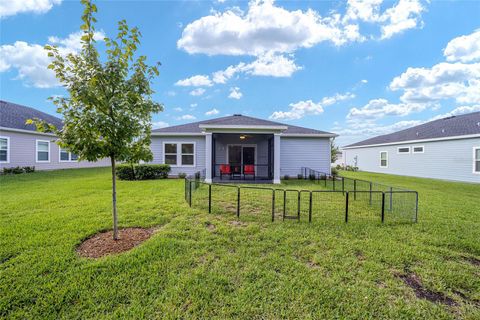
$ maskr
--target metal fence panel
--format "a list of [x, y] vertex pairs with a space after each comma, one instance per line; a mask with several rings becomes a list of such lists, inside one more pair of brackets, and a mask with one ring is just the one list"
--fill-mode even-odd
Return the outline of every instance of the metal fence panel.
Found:
[[383, 192], [377, 191], [349, 191], [349, 201], [348, 199], [349, 214], [348, 221], [353, 223], [359, 221], [377, 222], [380, 223], [382, 222], [382, 203]]
[[240, 187], [240, 217], [243, 219], [258, 221], [272, 221], [272, 213], [273, 189], [269, 188], [253, 187]]
[[345, 213], [345, 194], [341, 191], [336, 191], [328, 190], [322, 191], [316, 190], [312, 192], [312, 221], [317, 223], [318, 222], [322, 223], [323, 222], [334, 221], [339, 223], [344, 221]]
[[238, 187], [233, 185], [229, 185], [211, 184], [211, 212], [217, 214], [227, 214], [225, 213], [233, 214], [237, 214], [238, 198]]

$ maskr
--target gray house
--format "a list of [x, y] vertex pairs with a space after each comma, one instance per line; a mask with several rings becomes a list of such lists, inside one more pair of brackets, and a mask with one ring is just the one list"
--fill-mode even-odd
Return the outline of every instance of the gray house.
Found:
[[449, 117], [433, 121], [401, 131], [369, 139], [343, 147], [343, 155], [345, 164], [359, 167], [360, 170], [374, 172], [468, 182], [480, 183], [480, 112], [462, 115]]
[[151, 147], [154, 155], [153, 163], [166, 163], [171, 165], [173, 176], [180, 173], [193, 174], [200, 171], [204, 171], [207, 182], [226, 179], [266, 179], [271, 180], [275, 183], [280, 183], [280, 177], [288, 175], [295, 177], [300, 173], [302, 167], [306, 167], [323, 172], [330, 173], [330, 138], [337, 136], [332, 133], [274, 122], [237, 114], [230, 116], [153, 130]]
[[56, 137], [52, 134], [42, 133], [36, 132], [35, 125], [25, 125], [26, 119], [38, 118], [42, 119], [59, 127], [63, 127], [61, 119], [28, 107], [0, 100], [0, 169], [21, 166], [33, 166], [38, 170], [46, 170], [89, 167], [110, 166], [109, 160], [104, 160], [96, 162], [78, 161], [76, 155], [66, 150], [59, 147], [56, 143]]

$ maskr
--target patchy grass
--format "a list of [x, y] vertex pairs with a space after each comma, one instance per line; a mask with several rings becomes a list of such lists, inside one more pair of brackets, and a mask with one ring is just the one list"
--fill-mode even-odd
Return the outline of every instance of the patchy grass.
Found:
[[[480, 318], [480, 270], [478, 264], [480, 257], [480, 212], [479, 203], [480, 185], [466, 184], [365, 173], [344, 173], [353, 176], [417, 190], [420, 196], [419, 223], [386, 225], [362, 222], [345, 224], [338, 220], [327, 217], [311, 222], [254, 220], [251, 216], [236, 222], [234, 214], [209, 214], [202, 210], [190, 209], [184, 200], [183, 180], [166, 180], [119, 182], [118, 192], [120, 227], [161, 227], [150, 239], [128, 252], [95, 260], [79, 257], [75, 250], [82, 240], [94, 234], [111, 228], [110, 197], [110, 179], [108, 169], [80, 169], [0, 177], [0, 318], [309, 318], [476, 319]], [[444, 297], [431, 302], [418, 292], [433, 292]], [[287, 181], [289, 187], [309, 182]], [[403, 281], [413, 276], [416, 281]]]

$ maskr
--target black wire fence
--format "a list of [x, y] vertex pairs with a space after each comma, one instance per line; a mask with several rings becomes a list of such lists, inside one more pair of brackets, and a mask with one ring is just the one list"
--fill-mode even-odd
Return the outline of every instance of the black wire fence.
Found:
[[416, 191], [387, 186], [363, 180], [331, 176], [324, 174], [325, 179], [311, 179], [319, 183], [320, 190], [303, 190], [261, 186], [207, 183], [203, 182], [201, 173], [185, 179], [185, 199], [191, 207], [200, 209], [217, 214], [235, 214], [238, 218], [242, 217], [275, 221], [279, 219], [306, 220], [310, 222], [315, 219], [321, 220], [356, 221], [404, 222], [417, 222], [418, 210], [418, 195]]

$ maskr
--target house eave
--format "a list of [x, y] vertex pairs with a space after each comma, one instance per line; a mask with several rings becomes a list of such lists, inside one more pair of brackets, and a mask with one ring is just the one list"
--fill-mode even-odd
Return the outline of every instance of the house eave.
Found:
[[154, 136], [204, 136], [205, 134], [206, 133], [200, 132], [201, 133], [197, 132], [152, 132], [151, 135]]
[[454, 136], [426, 139], [419, 139], [413, 140], [399, 141], [386, 143], [374, 144], [355, 146], [348, 146], [342, 147], [343, 150], [354, 149], [362, 148], [375, 147], [381, 146], [396, 145], [406, 144], [417, 143], [429, 142], [444, 141], [450, 140], [467, 139], [480, 137], [480, 134], [471, 134], [469, 135]]
[[242, 129], [249, 130], [253, 129], [254, 130], [284, 130], [288, 129], [288, 126], [284, 126], [278, 125], [279, 126], [269, 125], [220, 125], [200, 124], [199, 127], [203, 129], [211, 130], [220, 129], [230, 129], [237, 130]]
[[310, 134], [292, 133], [284, 133], [280, 135], [283, 137], [303, 137], [322, 138], [330, 138], [337, 137], [340, 135], [331, 133], [315, 134]]
[[22, 129], [13, 128], [5, 127], [0, 127], [0, 131], [6, 131], [23, 133], [39, 135], [42, 135], [56, 137], [56, 135], [52, 133], [46, 133], [35, 131], [28, 130]]

